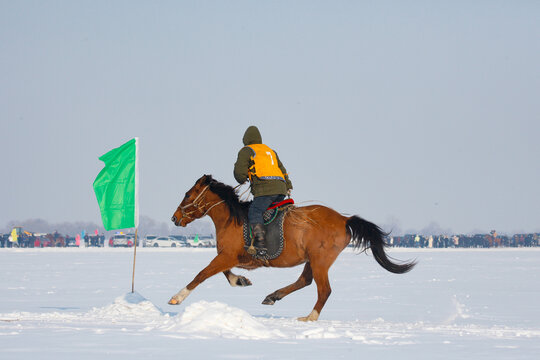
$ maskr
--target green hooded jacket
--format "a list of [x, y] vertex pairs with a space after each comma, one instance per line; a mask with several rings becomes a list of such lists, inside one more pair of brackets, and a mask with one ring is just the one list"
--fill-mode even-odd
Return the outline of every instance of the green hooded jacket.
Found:
[[[262, 144], [262, 138], [258, 128], [254, 126], [249, 126], [243, 137], [243, 142], [246, 146], [241, 149], [238, 154], [237, 160], [234, 166], [234, 176], [238, 183], [244, 183], [248, 178], [249, 169], [253, 164], [251, 157], [253, 154], [253, 150], [246, 145], [258, 144]], [[262, 180], [255, 176], [252, 177], [251, 190], [254, 197], [270, 195], [277, 195], [281, 194], [286, 195], [288, 190], [293, 188], [292, 184], [287, 174], [287, 172], [274, 149], [276, 155], [279, 167], [285, 176], [285, 181], [273, 179], [268, 179]]]

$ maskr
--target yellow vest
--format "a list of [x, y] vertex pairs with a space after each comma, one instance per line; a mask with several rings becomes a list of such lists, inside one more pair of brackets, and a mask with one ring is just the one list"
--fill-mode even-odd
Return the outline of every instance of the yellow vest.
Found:
[[271, 148], [264, 144], [254, 144], [246, 146], [252, 149], [255, 153], [251, 156], [251, 160], [255, 163], [250, 168], [248, 172], [250, 180], [253, 175], [257, 176], [260, 179], [277, 179], [285, 181], [285, 177], [278, 165], [278, 162], [276, 154]]

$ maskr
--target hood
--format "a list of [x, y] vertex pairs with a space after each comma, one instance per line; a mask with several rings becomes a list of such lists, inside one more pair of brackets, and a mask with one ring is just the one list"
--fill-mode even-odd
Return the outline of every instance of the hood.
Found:
[[257, 127], [255, 126], [252, 126], [248, 127], [244, 134], [243, 139], [244, 146], [245, 145], [260, 144], [262, 144], [262, 138], [260, 133]]

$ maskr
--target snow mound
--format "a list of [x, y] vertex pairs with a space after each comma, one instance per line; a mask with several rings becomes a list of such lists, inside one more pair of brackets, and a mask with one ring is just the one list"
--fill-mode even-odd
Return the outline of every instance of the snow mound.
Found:
[[286, 336], [277, 329], [273, 330], [269, 329], [259, 321], [244, 310], [238, 309], [219, 302], [214, 302], [200, 301], [187, 307], [182, 315], [177, 320], [174, 324], [167, 326], [166, 330], [181, 333], [189, 333], [191, 337], [208, 338], [216, 335], [225, 338], [248, 339], [265, 339], [282, 338]]
[[132, 293], [128, 293], [115, 299], [113, 304], [100, 308], [95, 308], [89, 313], [94, 316], [101, 318], [107, 318], [117, 320], [137, 320], [142, 322], [147, 321], [153, 318], [159, 317], [164, 315], [162, 311], [151, 302], [136, 292]]

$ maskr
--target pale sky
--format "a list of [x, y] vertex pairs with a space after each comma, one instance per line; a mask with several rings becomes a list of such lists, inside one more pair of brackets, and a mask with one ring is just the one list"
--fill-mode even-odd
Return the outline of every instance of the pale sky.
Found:
[[97, 157], [137, 135], [140, 139], [140, 213], [167, 224], [183, 195], [205, 172], [230, 185], [236, 185], [232, 172], [244, 131], [250, 124], [260, 127], [264, 142], [276, 150], [293, 180], [295, 201], [322, 203], [344, 213], [357, 214], [374, 222], [408, 230], [437, 225], [457, 233], [496, 230], [507, 233], [540, 231], [540, 1], [20, 1], [0, 0], [0, 135], [1, 173], [0, 228], [9, 221], [40, 218], [49, 221], [101, 221], [92, 183], [104, 164]]

